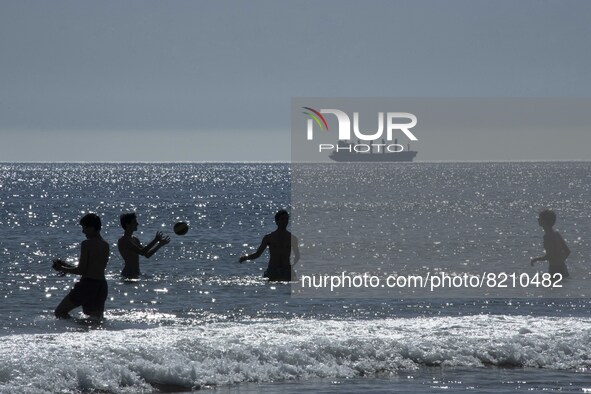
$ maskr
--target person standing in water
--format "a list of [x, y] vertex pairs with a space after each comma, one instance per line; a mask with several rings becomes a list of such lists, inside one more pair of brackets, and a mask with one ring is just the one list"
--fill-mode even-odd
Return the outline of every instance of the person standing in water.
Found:
[[[289, 213], [285, 210], [280, 210], [275, 215], [276, 230], [264, 236], [259, 247], [255, 253], [240, 257], [239, 262], [243, 263], [244, 261], [257, 259], [269, 246], [270, 257], [267, 269], [263, 275], [271, 281], [288, 281], [295, 280], [295, 273], [293, 273], [292, 268], [299, 260], [300, 257], [297, 237], [286, 230], [289, 222]], [[292, 267], [290, 262], [292, 248], [294, 253], [294, 263]]]
[[124, 234], [118, 241], [118, 249], [124, 261], [124, 267], [121, 274], [125, 279], [136, 279], [140, 276], [139, 255], [149, 258], [159, 250], [163, 246], [171, 242], [168, 236], [165, 237], [161, 232], [157, 232], [153, 240], [147, 246], [143, 247], [137, 237], [132, 234], [137, 230], [138, 226], [136, 213], [125, 213], [120, 216], [120, 224], [124, 230]]
[[78, 306], [82, 306], [83, 312], [92, 317], [102, 319], [104, 312], [104, 306], [109, 291], [105, 277], [105, 271], [109, 256], [109, 245], [102, 237], [100, 233], [101, 227], [101, 219], [95, 214], [87, 214], [81, 218], [79, 223], [86, 238], [81, 244], [79, 263], [77, 267], [71, 266], [59, 259], [53, 260], [53, 268], [63, 274], [74, 274], [82, 276], [80, 280], [56, 308], [54, 313], [57, 318], [70, 318], [69, 312]]
[[553, 227], [556, 221], [556, 214], [550, 210], [545, 210], [539, 213], [538, 224], [544, 229], [543, 244], [546, 254], [542, 256], [530, 259], [532, 267], [536, 261], [549, 261], [549, 268], [548, 272], [552, 275], [557, 274], [561, 274], [563, 278], [569, 277], [569, 273], [565, 262], [570, 254], [570, 250], [562, 237]]

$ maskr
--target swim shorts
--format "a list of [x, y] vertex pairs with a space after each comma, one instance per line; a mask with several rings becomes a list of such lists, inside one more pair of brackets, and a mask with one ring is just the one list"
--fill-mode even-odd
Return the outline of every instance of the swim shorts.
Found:
[[79, 282], [78, 281], [68, 295], [71, 302], [76, 306], [82, 306], [83, 312], [88, 315], [101, 314], [104, 312], [104, 307], [108, 292], [108, 288], [106, 280], [102, 279], [102, 280], [87, 278], [82, 278]]

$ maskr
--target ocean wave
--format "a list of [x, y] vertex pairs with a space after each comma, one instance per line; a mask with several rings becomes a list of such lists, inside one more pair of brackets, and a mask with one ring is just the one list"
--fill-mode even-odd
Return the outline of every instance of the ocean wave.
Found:
[[112, 331], [101, 329], [59, 334], [13, 335], [0, 338], [0, 392], [77, 392], [81, 391], [124, 392], [151, 391], [160, 388], [193, 388], [236, 384], [244, 382], [264, 382], [369, 376], [429, 366], [482, 368], [486, 366], [538, 368], [561, 370], [588, 371], [591, 367], [591, 319], [570, 318], [483, 315], [481, 316], [398, 318], [359, 321], [353, 320], [260, 319], [212, 323], [189, 327], [168, 326], [142, 330], [136, 329]]

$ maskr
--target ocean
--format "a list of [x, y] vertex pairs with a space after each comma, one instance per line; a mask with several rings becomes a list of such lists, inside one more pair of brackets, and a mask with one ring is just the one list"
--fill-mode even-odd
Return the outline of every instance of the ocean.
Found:
[[[288, 163], [0, 163], [0, 393], [117, 393], [207, 391], [227, 393], [323, 392], [327, 393], [438, 392], [533, 392], [591, 393], [591, 303], [585, 289], [590, 282], [591, 162], [521, 162], [517, 163], [412, 163], [311, 165], [295, 171]], [[461, 289], [416, 293], [342, 287], [336, 292], [325, 288], [303, 289], [303, 274], [346, 272], [354, 276], [369, 272], [378, 276], [446, 272], [514, 272], [532, 275], [547, 271], [547, 263], [530, 268], [529, 257], [543, 255], [542, 232], [536, 221], [539, 210], [551, 207], [558, 215], [557, 227], [572, 251], [567, 263], [571, 275], [560, 292], [531, 287], [524, 292]], [[103, 222], [102, 235], [112, 248], [106, 275], [110, 291], [102, 324], [86, 320], [78, 308], [70, 320], [55, 320], [53, 310], [77, 280], [74, 276], [59, 277], [50, 267], [53, 257], [76, 263], [83, 235], [77, 221], [87, 212], [99, 213]], [[273, 214], [283, 207], [292, 212], [292, 230], [299, 238], [301, 259], [296, 268], [300, 281], [268, 283], [262, 276], [267, 264], [267, 253], [254, 262], [238, 263], [239, 256], [255, 251], [264, 235], [275, 229]], [[138, 281], [122, 281], [120, 274], [123, 264], [115, 243], [122, 234], [118, 215], [132, 211], [138, 212], [138, 237], [145, 245], [161, 230], [173, 240], [149, 259], [140, 259], [143, 275]], [[171, 231], [176, 221], [187, 221], [191, 229], [182, 237]], [[347, 186], [347, 178], [364, 187], [364, 194]]]

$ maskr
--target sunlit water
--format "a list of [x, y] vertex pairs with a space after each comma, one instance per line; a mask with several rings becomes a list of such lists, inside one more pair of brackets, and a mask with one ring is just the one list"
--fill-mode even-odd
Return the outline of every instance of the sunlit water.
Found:
[[[277, 209], [291, 206], [292, 177], [285, 164], [5, 164], [0, 165], [0, 392], [129, 392], [206, 389], [237, 393], [322, 391], [326, 392], [443, 391], [475, 390], [489, 392], [536, 391], [591, 392], [591, 303], [585, 298], [488, 299], [484, 297], [415, 299], [385, 298], [326, 298], [292, 297], [291, 290], [299, 283], [267, 283], [261, 276], [266, 264], [266, 255], [253, 263], [237, 264], [239, 256], [256, 248], [262, 236], [274, 229], [273, 214]], [[568, 266], [576, 280], [590, 275], [591, 163], [521, 163], [425, 164], [388, 165], [376, 175], [388, 180], [394, 172], [405, 194], [384, 206], [379, 197], [351, 209], [377, 210], [394, 225], [382, 229], [385, 235], [396, 234], [396, 264], [437, 261], [444, 266], [461, 260], [473, 265], [528, 265], [529, 256], [542, 254], [541, 233], [536, 221], [537, 211], [546, 206], [556, 209], [560, 217], [557, 226], [573, 250]], [[103, 220], [103, 237], [112, 245], [108, 271], [109, 295], [105, 322], [99, 325], [82, 320], [83, 314], [70, 321], [54, 320], [52, 312], [77, 278], [56, 276], [51, 269], [51, 258], [60, 257], [75, 263], [83, 236], [77, 221], [86, 212], [98, 212]], [[158, 230], [171, 235], [173, 241], [150, 259], [141, 261], [143, 276], [139, 281], [125, 282], [118, 277], [123, 264], [115, 245], [122, 231], [118, 222], [119, 213], [134, 210], [140, 215], [138, 237], [146, 244]], [[325, 252], [326, 262], [306, 257], [307, 244], [333, 241], [320, 235], [299, 234], [302, 245], [302, 264], [325, 264], [336, 250]], [[180, 219], [190, 223], [188, 235], [172, 235], [172, 225]], [[326, 179], [316, 191], [330, 196], [330, 178], [319, 172], [318, 179]], [[340, 210], [331, 197], [321, 209]], [[363, 165], [339, 170], [356, 171], [366, 180]]]

